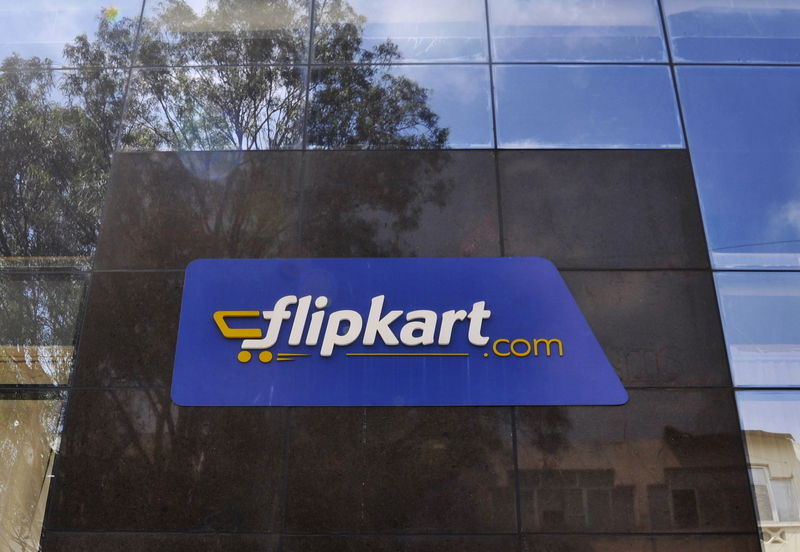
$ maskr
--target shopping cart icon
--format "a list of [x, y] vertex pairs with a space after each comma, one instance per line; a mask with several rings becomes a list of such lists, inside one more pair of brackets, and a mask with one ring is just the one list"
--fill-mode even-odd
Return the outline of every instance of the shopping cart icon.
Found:
[[253, 357], [253, 352], [258, 352], [258, 358], [261, 363], [269, 363], [274, 360], [281, 361], [291, 361], [298, 357], [310, 356], [309, 354], [289, 353], [280, 353], [274, 354], [271, 350], [249, 347], [245, 347], [246, 340], [261, 340], [264, 336], [262, 329], [258, 328], [231, 328], [225, 319], [232, 318], [261, 318], [262, 314], [260, 311], [216, 311], [213, 315], [213, 319], [223, 336], [228, 339], [242, 340], [241, 349], [238, 353], [236, 358], [241, 363], [249, 363]]

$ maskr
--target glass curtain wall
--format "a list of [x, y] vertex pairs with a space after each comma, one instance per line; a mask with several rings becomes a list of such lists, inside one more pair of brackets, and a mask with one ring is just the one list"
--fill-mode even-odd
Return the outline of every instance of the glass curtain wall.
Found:
[[676, 68], [680, 98], [705, 227], [740, 418], [746, 441], [754, 498], [765, 552], [800, 549], [800, 308], [800, 86], [800, 4], [786, 0], [662, 0], [675, 61], [685, 64]]

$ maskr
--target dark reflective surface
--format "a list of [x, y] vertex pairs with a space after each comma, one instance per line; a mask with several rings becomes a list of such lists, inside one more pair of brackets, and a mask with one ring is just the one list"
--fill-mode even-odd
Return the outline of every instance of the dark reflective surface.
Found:
[[675, 61], [742, 63], [797, 63], [800, 59], [800, 7], [795, 0], [662, 0], [672, 44], [672, 51]]
[[409, 532], [490, 533], [515, 531], [515, 518], [510, 408], [300, 408], [292, 410], [285, 530], [289, 532]]
[[551, 259], [560, 268], [702, 268], [709, 265], [688, 155], [684, 152], [630, 152], [499, 152], [500, 173], [506, 254], [543, 256]]
[[365, 536], [361, 537], [309, 536], [300, 536], [283, 538], [283, 550], [290, 552], [331, 552], [343, 550], [350, 552], [395, 552], [399, 551], [408, 552], [511, 552], [517, 550], [517, 541], [515, 537], [498, 537], [422, 536], [405, 537], [399, 536]]
[[310, 148], [343, 149], [395, 148], [400, 149], [493, 148], [490, 80], [488, 66], [353, 66], [318, 69], [313, 71], [310, 93], [308, 144]]
[[706, 272], [676, 271], [562, 271], [562, 275], [610, 361], [626, 386], [730, 386], [730, 379], [711, 277]]
[[753, 530], [754, 517], [733, 398], [728, 390], [629, 390], [631, 400], [625, 406], [599, 409], [590, 407], [518, 407], [519, 482], [521, 495], [523, 527], [525, 531], [666, 532], [721, 532]]
[[797, 370], [800, 355], [800, 273], [793, 272], [779, 273], [765, 273], [717, 272], [715, 276], [722, 318], [734, 382], [738, 386], [800, 386], [800, 375]]
[[73, 348], [80, 319], [80, 311], [86, 280], [83, 276], [55, 274], [0, 273], [0, 384], [66, 384], [69, 378], [73, 357]]
[[281, 409], [203, 408], [182, 409], [172, 404], [167, 390], [74, 390], [70, 399], [69, 430], [62, 441], [61, 458], [55, 474], [59, 484], [54, 490], [49, 528], [56, 530], [102, 530], [260, 532], [276, 530], [280, 504], [278, 498], [279, 480], [284, 454], [285, 411]]
[[316, 257], [365, 256], [491, 256], [499, 254], [499, 230], [493, 154], [488, 152], [422, 152], [326, 153], [307, 154], [303, 193], [302, 256]]
[[126, 533], [114, 534], [58, 532], [49, 532], [44, 540], [42, 552], [105, 552], [109, 550], [120, 552], [139, 552], [143, 550], [150, 552], [227, 552], [231, 551], [242, 552], [277, 552], [279, 537], [270, 535], [171, 534]]
[[97, 240], [101, 205], [122, 108], [125, 74], [121, 71], [108, 70], [52, 71], [44, 64], [13, 57], [4, 60], [1, 69], [14, 71], [0, 73], [0, 213], [0, 266], [87, 266]]
[[147, 1], [142, 27], [137, 65], [149, 66], [230, 65], [306, 62], [307, 58], [310, 0], [273, 0], [266, 2], [247, 0], [203, 0], [187, 3], [181, 0]]
[[498, 65], [494, 67], [494, 76], [498, 147], [514, 149], [555, 148], [580, 148], [639, 149], [680, 148], [684, 147], [671, 75], [668, 67], [607, 65]]
[[348, 41], [353, 34], [361, 34], [360, 47], [367, 50], [383, 47], [396, 49], [398, 60], [413, 62], [436, 61], [487, 61], [485, 6], [483, 0], [449, 0], [432, 3], [421, 0], [394, 2], [390, 0], [331, 0], [317, 3], [315, 7], [315, 42], [314, 57], [316, 62], [348, 62], [353, 61], [348, 50], [338, 46]]
[[[53, 2], [46, 0], [34, 0], [23, 3], [3, 2], [0, 6], [0, 59], [15, 54], [24, 57], [33, 57], [52, 60], [54, 66], [127, 66], [131, 61], [136, 29], [141, 13], [143, 0], [120, 0], [111, 5], [96, 1], [68, 0]], [[76, 54], [84, 40], [75, 41], [78, 36], [85, 36], [87, 41], [112, 39], [117, 46], [105, 56], [84, 57]]]
[[[492, 153], [444, 152], [404, 153], [376, 152], [367, 154], [323, 152], [285, 153], [266, 155], [238, 153], [134, 154], [118, 155], [106, 212], [107, 218], [96, 262], [99, 268], [184, 268], [192, 259], [208, 257], [352, 256], [471, 256], [499, 254], [499, 244], [493, 158]], [[300, 201], [301, 165], [304, 191]]]
[[91, 323], [86, 325], [81, 337], [81, 344], [72, 386], [152, 386], [169, 387], [171, 380], [183, 280], [183, 273], [111, 272], [98, 272], [93, 275], [85, 316]]
[[718, 536], [710, 535], [700, 537], [696, 536], [615, 536], [607, 537], [571, 535], [572, 536], [538, 535], [524, 536], [523, 552], [760, 552], [761, 548], [757, 539], [753, 536], [722, 535]]
[[679, 67], [677, 73], [688, 136], [692, 150], [692, 159], [714, 268], [800, 268], [800, 192], [797, 186], [797, 153], [800, 142], [800, 126], [796, 124], [800, 109], [797, 98], [800, 93], [800, 68], [734, 67]]
[[535, 2], [520, 0], [492, 0], [489, 2], [493, 56], [494, 62], [521, 61], [632, 61], [643, 62], [666, 61], [666, 54], [657, 2], [650, 0], [554, 0]]
[[292, 256], [298, 245], [299, 173], [299, 154], [277, 153], [257, 160], [238, 152], [209, 154], [187, 152], [162, 154], [125, 154], [117, 156], [106, 210], [108, 214], [96, 261], [97, 268], [183, 268], [194, 258], [282, 256]]

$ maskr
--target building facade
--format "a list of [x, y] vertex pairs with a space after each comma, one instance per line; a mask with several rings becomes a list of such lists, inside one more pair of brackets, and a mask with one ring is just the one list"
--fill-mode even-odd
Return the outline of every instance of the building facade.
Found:
[[[776, 552], [800, 550], [800, 426], [800, 129], [800, 7], [795, 0], [408, 0], [125, 0], [113, 5], [0, 2], [0, 465], [0, 548], [14, 552], [122, 550], [209, 551], [458, 550], [552, 552]], [[456, 406], [328, 407], [177, 406], [169, 396], [186, 266], [206, 258], [507, 257], [542, 256], [555, 264], [628, 393], [630, 401], [620, 406]]]

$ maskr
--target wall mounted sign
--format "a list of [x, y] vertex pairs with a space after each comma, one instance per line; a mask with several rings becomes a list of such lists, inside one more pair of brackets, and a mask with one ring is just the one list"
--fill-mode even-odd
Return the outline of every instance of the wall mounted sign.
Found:
[[615, 405], [627, 402], [626, 392], [554, 265], [544, 258], [496, 258], [209, 259], [191, 262], [186, 271], [172, 387], [173, 401], [184, 406], [395, 405]]

